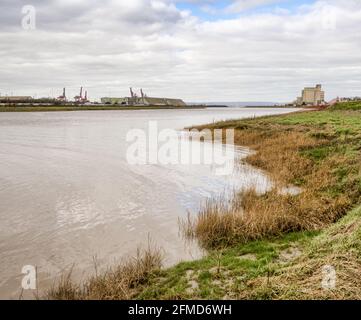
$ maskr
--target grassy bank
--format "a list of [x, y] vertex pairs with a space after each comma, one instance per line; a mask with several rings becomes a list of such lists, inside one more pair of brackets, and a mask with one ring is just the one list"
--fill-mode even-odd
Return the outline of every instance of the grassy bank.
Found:
[[[273, 188], [265, 194], [258, 194], [253, 189], [235, 195], [232, 206], [226, 206], [219, 200], [211, 202], [196, 216], [183, 224], [186, 234], [200, 243], [210, 253], [202, 260], [182, 263], [172, 268], [164, 270], [154, 268], [137, 284], [133, 299], [222, 299], [226, 298], [237, 299], [356, 299], [361, 298], [361, 283], [359, 276], [361, 269], [361, 173], [361, 103], [341, 104], [327, 110], [306, 112], [244, 120], [229, 121], [210, 125], [203, 128], [234, 128], [236, 143], [243, 146], [248, 146], [257, 151], [246, 159], [248, 163], [265, 170], [275, 182]], [[320, 283], [326, 279], [330, 270], [336, 270], [336, 287], [331, 290], [324, 289]], [[302, 192], [295, 194], [284, 193], [285, 187], [298, 186]], [[50, 297], [59, 298], [54, 290]], [[112, 286], [118, 286], [115, 280]]]
[[184, 110], [191, 109], [202, 109], [205, 107], [199, 106], [178, 107], [166, 106], [144, 106], [140, 107], [116, 106], [109, 105], [89, 106], [67, 106], [56, 105], [52, 106], [0, 106], [0, 112], [50, 112], [55, 111], [53, 112], [66, 111], [98, 111], [102, 110], [106, 111], [113, 110], [159, 110], [186, 109]]
[[[232, 128], [236, 130], [235, 138], [237, 144], [249, 146], [256, 152], [246, 159], [248, 163], [265, 170], [276, 184], [268, 193], [260, 195], [252, 190], [236, 195], [234, 204], [229, 210], [225, 210], [222, 204], [216, 203], [206, 207], [189, 227], [194, 235], [204, 247], [209, 248], [235, 244], [296, 231], [319, 230], [335, 222], [361, 201], [361, 183], [360, 166], [361, 132], [360, 111], [339, 110], [338, 107], [331, 110], [305, 112], [281, 116], [239, 121], [234, 121], [215, 124], [211, 128]], [[295, 196], [281, 191], [287, 186], [297, 186], [303, 191]]]
[[[361, 299], [361, 281], [359, 275], [361, 271], [361, 207], [352, 211], [338, 222], [322, 231], [290, 233], [286, 235], [236, 245], [220, 250], [211, 250], [207, 257], [198, 261], [182, 263], [170, 269], [156, 272], [148, 279], [148, 283], [137, 297], [141, 299], [308, 299]], [[336, 286], [334, 290], [324, 290], [321, 284], [327, 276], [327, 265], [336, 270]]]

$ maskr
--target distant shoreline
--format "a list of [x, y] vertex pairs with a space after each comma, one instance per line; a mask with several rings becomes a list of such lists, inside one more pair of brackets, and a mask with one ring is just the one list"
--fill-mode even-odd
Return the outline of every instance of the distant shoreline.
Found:
[[203, 106], [188, 106], [184, 107], [166, 106], [123, 106], [105, 105], [87, 106], [83, 105], [79, 106], [61, 106], [52, 105], [50, 106], [0, 106], [0, 113], [3, 112], [58, 112], [81, 111], [114, 111], [121, 110], [119, 111], [130, 110], [181, 110], [204, 109], [207, 107]]
[[274, 105], [268, 106], [264, 106], [260, 105], [262, 106], [246, 106], [243, 108], [296, 108], [292, 106], [280, 106]]

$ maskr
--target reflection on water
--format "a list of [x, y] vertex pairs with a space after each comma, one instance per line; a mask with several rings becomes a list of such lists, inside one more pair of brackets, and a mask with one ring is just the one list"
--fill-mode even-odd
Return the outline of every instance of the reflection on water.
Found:
[[[188, 126], [222, 120], [285, 112], [290, 110], [246, 109], [210, 109], [206, 110], [111, 111], [56, 113], [0, 113], [0, 298], [18, 297], [20, 290], [21, 270], [24, 265], [33, 265], [38, 267], [41, 276], [40, 284], [49, 284], [49, 280], [75, 263], [76, 270], [92, 272], [93, 256], [102, 266], [111, 264], [128, 254], [132, 254], [138, 245], [146, 243], [149, 235], [166, 252], [166, 264], [171, 264], [183, 259], [199, 258], [202, 252], [195, 246], [186, 246], [179, 234], [178, 218], [186, 215], [188, 211], [195, 212], [207, 198], [235, 189], [255, 184], [266, 189], [268, 181], [262, 173], [246, 165], [240, 165], [231, 176], [216, 176], [212, 166], [200, 165], [155, 165], [129, 166], [126, 160], [126, 133], [133, 128], [146, 129], [150, 120], [157, 121], [160, 128], [181, 129]], [[242, 157], [247, 153], [247, 149], [240, 149], [237, 156]], [[74, 275], [83, 276], [79, 271]]]

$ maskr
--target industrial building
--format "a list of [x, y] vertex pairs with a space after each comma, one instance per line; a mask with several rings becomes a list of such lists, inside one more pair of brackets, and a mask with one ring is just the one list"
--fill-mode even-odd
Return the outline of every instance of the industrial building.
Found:
[[122, 98], [108, 97], [104, 97], [100, 99], [102, 104], [121, 105], [131, 105], [133, 104], [131, 100], [131, 98], [126, 97]]
[[115, 98], [107, 97], [101, 98], [101, 103], [106, 104], [130, 106], [167, 106], [182, 107], [186, 106], [186, 103], [180, 99], [162, 98], [148, 97], [141, 88], [139, 97], [134, 91], [130, 88], [131, 97]]
[[302, 92], [302, 96], [297, 98], [295, 104], [299, 106], [304, 105], [309, 105], [316, 106], [323, 105], [325, 102], [325, 93], [326, 92], [322, 91], [322, 86], [323, 85], [319, 84], [315, 86], [317, 87], [306, 87]]
[[30, 96], [0, 96], [0, 102], [5, 103], [24, 103], [29, 102], [34, 99]]

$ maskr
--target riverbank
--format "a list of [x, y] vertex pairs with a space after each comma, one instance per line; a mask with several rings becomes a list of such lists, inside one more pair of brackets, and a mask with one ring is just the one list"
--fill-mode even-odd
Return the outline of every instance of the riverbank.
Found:
[[[248, 163], [266, 171], [276, 184], [265, 194], [258, 194], [252, 190], [235, 195], [232, 207], [227, 209], [220, 200], [211, 202], [194, 218], [184, 223], [183, 227], [187, 235], [198, 241], [209, 253], [207, 257], [197, 261], [181, 263], [170, 269], [162, 270], [159, 264], [157, 251], [151, 250], [138, 257], [136, 266], [131, 270], [139, 270], [140, 265], [142, 272], [130, 272], [140, 276], [126, 283], [127, 298], [136, 299], [355, 299], [361, 298], [361, 284], [358, 276], [361, 271], [361, 167], [361, 121], [361, 103], [341, 104], [329, 109], [244, 120], [228, 121], [200, 127], [215, 129], [235, 128], [236, 144], [248, 146], [257, 152], [245, 159]], [[123, 274], [129, 274], [130, 269], [123, 266], [89, 282], [84, 287], [97, 289], [83, 291], [84, 286], [75, 285], [70, 281], [60, 283], [49, 293], [48, 298], [64, 299], [75, 298], [83, 299], [94, 298], [102, 299], [123, 298], [117, 292], [119, 279], [128, 279]], [[290, 186], [297, 186], [302, 192], [292, 194], [281, 191]]]
[[177, 110], [204, 109], [207, 107], [201, 106], [174, 107], [172, 106], [126, 106], [104, 105], [99, 105], [89, 106], [85, 105], [79, 106], [70, 106], [55, 105], [51, 106], [0, 106], [0, 112], [48, 112], [71, 111], [89, 111], [126, 110], [173, 110], [171, 109]]

